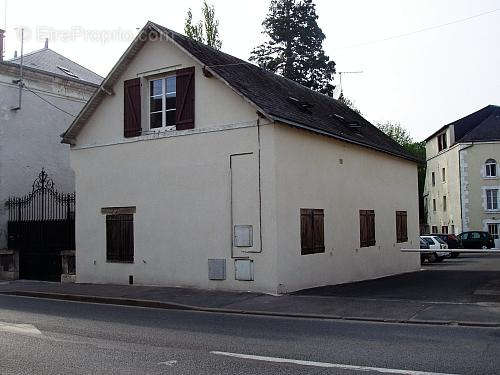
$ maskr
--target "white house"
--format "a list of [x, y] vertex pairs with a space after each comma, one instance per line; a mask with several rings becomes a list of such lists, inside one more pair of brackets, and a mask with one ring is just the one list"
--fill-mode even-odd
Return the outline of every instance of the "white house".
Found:
[[209, 289], [246, 290], [279, 293], [310, 287], [354, 281], [417, 270], [419, 266], [419, 254], [400, 253], [400, 248], [418, 246], [418, 211], [417, 166], [413, 157], [362, 117], [335, 100], [155, 24], [149, 21], [63, 136], [63, 142], [71, 144], [71, 162], [76, 175], [77, 206], [76, 211], [77, 283], [126, 283], [198, 287]]
[[500, 247], [500, 166], [500, 106], [490, 105], [482, 109], [441, 128], [426, 139], [427, 170], [425, 192], [428, 232], [451, 233], [458, 234], [465, 231], [478, 230], [490, 232], [496, 241], [496, 247]]

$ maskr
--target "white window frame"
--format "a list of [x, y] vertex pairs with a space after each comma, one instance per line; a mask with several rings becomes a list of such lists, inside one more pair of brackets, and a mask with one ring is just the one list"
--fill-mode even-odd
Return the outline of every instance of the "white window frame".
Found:
[[[490, 233], [495, 240], [496, 240], [500, 239], [500, 223], [491, 222], [486, 224], [488, 233]], [[491, 230], [491, 228], [496, 228], [493, 230]]]
[[[496, 179], [498, 176], [498, 169], [496, 160], [491, 158], [485, 161], [485, 178], [490, 179]], [[491, 175], [491, 172], [494, 171], [495, 175]], [[488, 173], [489, 171], [490, 173], [490, 174]]]
[[[148, 79], [148, 131], [152, 132], [175, 131], [176, 129], [176, 124], [172, 125], [166, 125], [166, 112], [171, 111], [176, 111], [177, 108], [169, 110], [166, 109], [166, 95], [175, 93], [177, 95], [176, 91], [174, 92], [166, 92], [167, 86], [166, 82], [168, 78], [172, 78], [176, 79], [176, 74], [169, 74], [162, 76]], [[161, 96], [162, 100], [162, 111], [161, 109], [162, 117], [162, 127], [152, 128], [151, 125], [151, 113], [159, 113], [160, 111], [151, 112], [151, 99], [154, 97], [158, 97]], [[162, 86], [161, 94], [157, 95], [151, 95], [151, 86], [152, 82], [156, 81], [161, 80]]]
[[[490, 187], [492, 188], [485, 188], [485, 203], [486, 211], [491, 212], [495, 212], [499, 211], [500, 202], [499, 201], [499, 189], [495, 187]], [[488, 197], [489, 193], [492, 195], [491, 198], [492, 205], [491, 208], [488, 206]], [[496, 191], [496, 201], [494, 200], [493, 199], [493, 191]]]

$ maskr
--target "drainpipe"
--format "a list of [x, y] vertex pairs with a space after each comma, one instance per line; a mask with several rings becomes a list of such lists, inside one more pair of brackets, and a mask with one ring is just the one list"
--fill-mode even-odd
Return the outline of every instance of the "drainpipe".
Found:
[[462, 178], [461, 163], [461, 151], [465, 150], [472, 147], [475, 144], [472, 142], [471, 144], [458, 150], [459, 171], [459, 190], [460, 204], [461, 230], [463, 233], [464, 229], [464, 221], [462, 204], [463, 200], [462, 195], [462, 181], [461, 176]]

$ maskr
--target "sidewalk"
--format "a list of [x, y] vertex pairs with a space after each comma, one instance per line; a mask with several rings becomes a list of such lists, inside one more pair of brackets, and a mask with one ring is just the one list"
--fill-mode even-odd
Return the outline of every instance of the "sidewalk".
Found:
[[500, 303], [492, 302], [457, 303], [358, 297], [305, 295], [293, 295], [275, 296], [252, 293], [221, 292], [181, 288], [116, 285], [76, 284], [64, 284], [44, 282], [14, 281], [15, 282], [0, 282], [0, 294], [16, 295], [76, 301], [187, 310], [296, 317], [353, 320], [422, 324], [454, 324], [470, 326], [500, 327]]

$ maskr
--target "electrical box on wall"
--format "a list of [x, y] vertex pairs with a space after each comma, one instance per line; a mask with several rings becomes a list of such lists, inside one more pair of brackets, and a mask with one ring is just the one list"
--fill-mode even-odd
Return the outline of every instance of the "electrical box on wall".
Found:
[[236, 280], [245, 281], [253, 281], [254, 279], [254, 267], [253, 260], [247, 259], [239, 259], [235, 260], [235, 278]]
[[251, 225], [234, 225], [234, 238], [233, 242], [235, 247], [252, 247], [253, 245], [253, 226]]
[[208, 274], [209, 280], [225, 280], [226, 278], [226, 260], [224, 259], [208, 259]]

